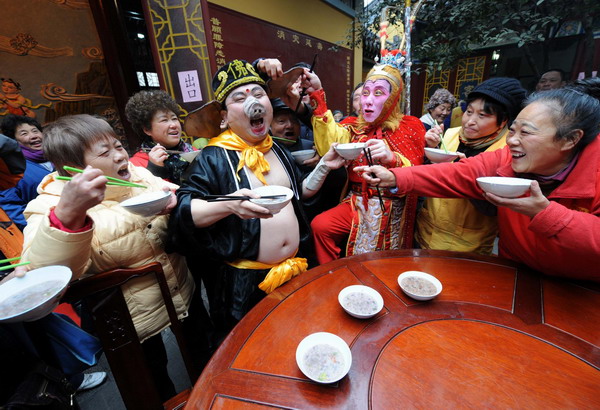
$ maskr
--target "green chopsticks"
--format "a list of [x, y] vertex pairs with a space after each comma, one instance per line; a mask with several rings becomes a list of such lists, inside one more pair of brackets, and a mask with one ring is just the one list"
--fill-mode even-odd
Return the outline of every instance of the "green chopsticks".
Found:
[[16, 257], [5, 259], [0, 260], [0, 264], [17, 260], [18, 260], [22, 257], [18, 256], [20, 257]]
[[[146, 186], [128, 181], [106, 176], [109, 181], [106, 185], [122, 186], [142, 188], [147, 188]], [[64, 170], [79, 173], [83, 173], [84, 171], [80, 169], [67, 166], [63, 166]], [[57, 176], [56, 179], [63, 180], [71, 180], [71, 177]]]
[[26, 265], [30, 264], [32, 262], [27, 261], [25, 262], [23, 262], [15, 264], [4, 266], [0, 267], [0, 271], [3, 271], [11, 269], [15, 267]]
[[[140, 186], [136, 184], [130, 183], [124, 184], [126, 183], [112, 182], [114, 181], [109, 181], [108, 180], [107, 185], [115, 186], [119, 186], [134, 187], [134, 186], [146, 188], [145, 186]], [[56, 176], [55, 179], [68, 181], [72, 180], [72, 177], [60, 176]]]
[[[447, 155], [449, 152], [446, 147], [444, 141], [444, 131], [442, 131], [440, 135], [440, 139], [441, 147]], [[440, 125], [441, 124], [436, 124], [436, 126], [441, 128]]]
[[440, 138], [441, 146], [447, 155], [448, 151], [449, 152], [446, 147], [444, 141], [443, 136]]
[[[11, 269], [15, 267], [30, 264], [29, 260], [28, 262], [23, 262], [15, 264], [8, 265], [0, 267], [0, 271], [3, 271]], [[21, 259], [21, 256], [17, 257], [16, 257], [5, 259], [0, 260], [0, 264], [4, 264], [5, 263], [10, 262]]]
[[295, 140], [279, 137], [272, 136], [273, 139], [279, 140], [285, 142], [297, 143], [296, 142]]

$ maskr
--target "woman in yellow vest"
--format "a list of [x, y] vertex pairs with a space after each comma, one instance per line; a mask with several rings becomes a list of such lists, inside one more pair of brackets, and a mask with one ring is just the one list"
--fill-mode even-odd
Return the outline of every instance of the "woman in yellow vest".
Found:
[[[443, 126], [435, 126], [426, 133], [425, 139], [428, 147], [436, 147], [440, 144], [442, 136], [446, 150], [460, 152], [462, 157], [471, 157], [485, 151], [493, 151], [505, 147], [508, 127], [519, 111], [527, 93], [518, 80], [510, 78], [492, 78], [475, 87], [467, 99], [467, 107], [462, 117], [462, 127], [450, 128], [443, 136]], [[447, 250], [491, 254], [497, 233], [496, 210], [485, 201], [473, 201], [462, 199], [427, 198], [417, 217], [415, 240], [421, 248], [428, 249]]]

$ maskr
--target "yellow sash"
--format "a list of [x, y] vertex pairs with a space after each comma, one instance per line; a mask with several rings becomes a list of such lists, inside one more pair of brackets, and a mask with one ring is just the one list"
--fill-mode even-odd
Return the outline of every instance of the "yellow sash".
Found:
[[[254, 146], [248, 145], [244, 140], [228, 129], [216, 137], [209, 140], [208, 146], [217, 146], [229, 150], [240, 151], [241, 153], [237, 169], [237, 173], [246, 165], [264, 185], [268, 185], [262, 174], [270, 171], [270, 166], [264, 157], [264, 153], [267, 153], [271, 148], [273, 143], [272, 138], [268, 135], [258, 144]], [[238, 180], [240, 179], [238, 174]]]
[[268, 264], [260, 262], [241, 259], [231, 262], [227, 262], [228, 265], [240, 269], [253, 269], [257, 270], [262, 269], [270, 269], [265, 278], [259, 285], [259, 288], [268, 294], [275, 290], [275, 289], [301, 273], [306, 271], [308, 266], [306, 258], [300, 258], [292, 257], [276, 264]]

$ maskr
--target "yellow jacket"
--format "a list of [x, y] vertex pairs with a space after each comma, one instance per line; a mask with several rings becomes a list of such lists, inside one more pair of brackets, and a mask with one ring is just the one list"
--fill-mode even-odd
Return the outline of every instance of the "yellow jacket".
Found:
[[[487, 216], [478, 211], [470, 201], [465, 199], [427, 198], [417, 217], [415, 233], [415, 239], [423, 249], [447, 250], [467, 252], [474, 252], [482, 254], [491, 254], [493, 247], [493, 243], [497, 235], [497, 218], [493, 216]], [[444, 141], [447, 150], [456, 151], [459, 145], [459, 132], [462, 127], [450, 128], [445, 134]], [[485, 150], [492, 151], [503, 148], [506, 144], [505, 138], [501, 138]]]
[[[130, 165], [131, 181], [146, 185], [149, 189], [108, 186], [102, 203], [88, 210], [87, 214], [93, 221], [92, 229], [78, 233], [68, 233], [50, 226], [49, 210], [57, 205], [66, 182], [54, 179], [57, 173], [48, 174], [38, 188], [39, 196], [31, 201], [24, 212], [27, 222], [24, 234], [25, 238], [23, 259], [30, 261], [33, 268], [51, 265], [66, 265], [73, 271], [73, 280], [119, 267], [133, 268], [157, 261], [162, 265], [177, 313], [180, 319], [186, 316], [195, 287], [194, 281], [182, 256], [176, 253], [166, 254], [164, 248], [167, 235], [168, 216], [158, 216], [144, 217], [132, 214], [119, 206], [119, 202], [148, 191], [160, 190], [168, 183], [152, 175], [148, 170]], [[168, 325], [168, 316], [161, 297], [159, 287], [152, 275], [132, 280], [121, 288], [141, 342], [160, 332]]]

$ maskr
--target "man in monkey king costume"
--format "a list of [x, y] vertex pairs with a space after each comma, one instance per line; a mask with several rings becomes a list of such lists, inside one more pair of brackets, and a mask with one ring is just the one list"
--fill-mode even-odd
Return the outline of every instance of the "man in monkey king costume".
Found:
[[[384, 54], [380, 64], [374, 66], [366, 77], [361, 98], [362, 111], [355, 121], [341, 125], [335, 122], [326, 104], [324, 92], [316, 75], [306, 72], [305, 84], [311, 91], [311, 104], [314, 109], [312, 121], [314, 130], [315, 144], [320, 155], [328, 151], [332, 143], [366, 143], [366, 149], [370, 150], [373, 163], [389, 168], [422, 164], [424, 153], [424, 127], [418, 118], [401, 113], [400, 102], [403, 89], [402, 73], [405, 67], [403, 54], [395, 51]], [[349, 235], [346, 247], [346, 256], [381, 250], [411, 248], [417, 200], [413, 195], [399, 196], [387, 189], [380, 189], [381, 202], [377, 191], [368, 187], [363, 179], [352, 168], [368, 164], [364, 152], [358, 157], [348, 163], [349, 180], [348, 194], [338, 206], [317, 216], [311, 224], [314, 234], [317, 259], [322, 264], [340, 257], [342, 241]]]

